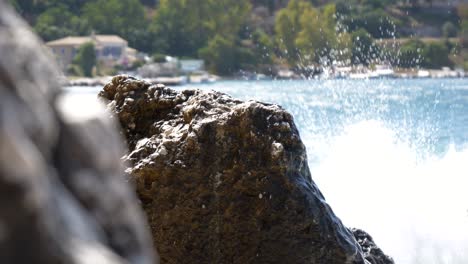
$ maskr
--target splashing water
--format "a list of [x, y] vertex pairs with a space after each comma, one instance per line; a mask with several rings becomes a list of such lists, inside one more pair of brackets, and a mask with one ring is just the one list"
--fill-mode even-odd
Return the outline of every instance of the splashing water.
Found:
[[[335, 212], [347, 226], [361, 228], [369, 232], [386, 253], [402, 264], [446, 264], [468, 263], [468, 159], [468, 79], [408, 80], [397, 79], [393, 80], [268, 81], [260, 82], [219, 82], [212, 85], [187, 85], [177, 89], [214, 89], [244, 100], [251, 99], [279, 104], [292, 113], [308, 151], [309, 163], [313, 177]], [[94, 99], [98, 89], [70, 89], [72, 94], [91, 94]]]
[[380, 246], [399, 263], [468, 263], [468, 151], [468, 80], [446, 80], [295, 81], [257, 82], [227, 82], [210, 85], [189, 86], [184, 88], [217, 89], [244, 100], [252, 99], [280, 104], [292, 113], [308, 151], [309, 161], [313, 177], [337, 215], [347, 226], [362, 228], [369, 232]]

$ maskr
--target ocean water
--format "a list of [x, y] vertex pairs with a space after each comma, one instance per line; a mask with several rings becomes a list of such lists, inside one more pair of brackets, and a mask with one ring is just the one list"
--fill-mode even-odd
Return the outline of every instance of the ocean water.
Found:
[[[309, 165], [314, 179], [334, 211], [346, 226], [361, 228], [370, 233], [378, 245], [398, 263], [451, 264], [468, 263], [468, 79], [390, 79], [386, 80], [239, 81], [227, 81], [210, 84], [186, 85], [175, 89], [196, 89], [221, 91], [243, 100], [255, 100], [278, 104], [292, 113], [308, 153]], [[84, 100], [94, 100], [98, 88], [69, 88], [71, 94]]]

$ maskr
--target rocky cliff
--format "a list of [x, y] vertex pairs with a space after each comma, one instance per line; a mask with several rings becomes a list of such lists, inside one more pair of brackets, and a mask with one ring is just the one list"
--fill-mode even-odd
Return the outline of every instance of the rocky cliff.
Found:
[[245, 102], [234, 99], [223, 93], [192, 90], [178, 92], [160, 85], [154, 85], [126, 76], [117, 76], [99, 93], [106, 101], [120, 123], [130, 151], [124, 158], [131, 165], [126, 169], [129, 176], [135, 183], [151, 226], [154, 241], [163, 263], [336, 263], [366, 263], [362, 250], [352, 234], [335, 215], [312, 179], [308, 168], [306, 151], [291, 115], [279, 106], [251, 101]]

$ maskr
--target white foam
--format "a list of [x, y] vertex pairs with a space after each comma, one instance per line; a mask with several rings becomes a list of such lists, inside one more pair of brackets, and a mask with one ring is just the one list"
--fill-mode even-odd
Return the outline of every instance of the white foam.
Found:
[[[331, 144], [320, 156], [325, 157], [315, 164], [311, 164], [312, 175], [335, 212], [347, 226], [362, 228], [370, 233], [387, 254], [391, 255], [399, 263], [468, 263], [468, 148], [457, 152], [453, 147], [442, 157], [429, 156], [423, 160], [419, 159], [420, 155], [405, 142], [398, 141], [395, 132], [387, 128], [380, 122], [370, 120], [346, 127], [343, 134], [330, 140]], [[304, 138], [307, 146], [308, 139]]]

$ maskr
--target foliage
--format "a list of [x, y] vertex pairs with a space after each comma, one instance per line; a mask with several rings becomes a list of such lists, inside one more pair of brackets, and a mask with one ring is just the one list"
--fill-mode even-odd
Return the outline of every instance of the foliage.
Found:
[[349, 31], [355, 31], [361, 29], [365, 29], [369, 33], [375, 38], [389, 38], [394, 37], [396, 32], [398, 32], [397, 28], [400, 23], [399, 21], [387, 15], [386, 11], [380, 8], [371, 11], [348, 16], [343, 20], [343, 24], [345, 25]]
[[[468, 42], [468, 4], [459, 4], [456, 14], [443, 14], [425, 13], [417, 0], [145, 0], [8, 0], [26, 19], [43, 39], [47, 41], [71, 35], [89, 35], [93, 30], [97, 34], [116, 34], [127, 40], [130, 46], [149, 54], [166, 54], [178, 57], [203, 58], [211, 71], [221, 74], [232, 74], [241, 69], [258, 71], [280, 61], [287, 62], [292, 67], [328, 65], [371, 64], [380, 60], [391, 61], [402, 67], [440, 67], [450, 65], [449, 55], [452, 48], [451, 44], [442, 42], [430, 44], [416, 41], [411, 41], [403, 45], [400, 50], [389, 49], [384, 59], [381, 54], [385, 54], [374, 42], [375, 38], [407, 37], [412, 31], [403, 25], [413, 24], [428, 25], [442, 29], [444, 37], [454, 37], [458, 33], [463, 48]], [[450, 55], [458, 65], [464, 65], [466, 49], [460, 49], [460, 56]]]
[[253, 54], [247, 49], [237, 44], [234, 39], [230, 38], [226, 38], [220, 35], [216, 35], [213, 39], [211, 39], [206, 47], [200, 50], [200, 57], [204, 59], [207, 63], [207, 67], [212, 71], [218, 74], [224, 75], [231, 74], [235, 72], [240, 69], [242, 65], [247, 64], [251, 64], [253, 60]]
[[255, 55], [256, 59], [256, 63], [261, 64], [269, 64], [273, 63], [274, 48], [274, 44], [270, 37], [263, 31], [261, 30], [256, 30], [252, 35], [252, 39], [254, 46], [253, 52]]
[[407, 68], [419, 66], [426, 68], [433, 69], [437, 69], [445, 66], [449, 67], [454, 65], [449, 59], [450, 51], [450, 43], [446, 42], [437, 42], [425, 43], [419, 40], [411, 40], [402, 46], [399, 57], [399, 66]]
[[75, 76], [83, 76], [83, 72], [81, 68], [77, 65], [73, 64], [71, 64], [68, 66], [67, 73], [68, 75]]
[[453, 64], [449, 58], [450, 50], [444, 42], [436, 42], [434, 43], [429, 43], [423, 50], [422, 54], [423, 60], [421, 65], [426, 68], [435, 69], [439, 68], [442, 66], [452, 66]]
[[373, 39], [369, 33], [363, 29], [359, 29], [351, 34], [352, 42], [352, 52], [351, 60], [352, 64], [358, 64], [367, 65], [371, 64], [371, 62], [377, 58], [379, 53], [377, 47], [374, 43]]
[[285, 58], [291, 63], [296, 62], [300, 57], [299, 51], [296, 45], [296, 40], [302, 29], [301, 26], [301, 18], [305, 12], [313, 12], [312, 9], [313, 9], [311, 4], [303, 0], [291, 0], [286, 8], [279, 11], [276, 18], [275, 28], [277, 40], [280, 50], [280, 54]]
[[158, 37], [154, 49], [160, 52], [172, 55], [195, 57], [200, 49], [206, 46], [212, 37], [217, 34], [229, 38], [235, 37], [239, 32], [245, 21], [250, 10], [250, 3], [246, 0], [194, 0], [190, 1], [182, 0], [161, 0], [159, 7], [152, 25], [152, 30]]
[[52, 40], [72, 35], [81, 35], [89, 33], [89, 27], [85, 20], [83, 20], [69, 12], [65, 5], [58, 5], [48, 9], [38, 17], [35, 27], [36, 32], [46, 41]]
[[411, 40], [403, 45], [400, 50], [398, 63], [400, 67], [407, 68], [415, 67], [421, 64], [422, 58], [422, 52], [425, 47], [425, 45], [422, 41], [414, 39], [415, 40]]
[[457, 35], [457, 29], [455, 25], [451, 22], [449, 21], [445, 23], [444, 24], [442, 27], [443, 36], [447, 38], [456, 37]]
[[140, 49], [140, 47], [138, 36], [143, 35], [142, 29], [144, 28], [147, 22], [145, 16], [143, 5], [137, 0], [97, 0], [93, 1], [89, 1], [82, 9], [83, 16], [88, 22], [91, 28], [97, 32], [95, 33], [108, 34], [116, 34], [128, 40], [130, 46]]
[[78, 65], [81, 70], [83, 74], [84, 75], [91, 78], [93, 69], [96, 64], [96, 60], [95, 47], [93, 43], [89, 42], [84, 44], [79, 48], [77, 53], [73, 61], [73, 64]]
[[337, 55], [345, 51], [349, 43], [347, 34], [343, 32], [337, 31], [336, 9], [335, 5], [331, 4], [325, 6], [320, 10], [312, 6], [309, 2], [302, 0], [292, 0], [285, 9], [281, 10], [278, 14], [275, 25], [277, 36], [277, 41], [279, 44], [282, 56], [288, 60], [290, 64], [296, 64], [306, 66], [312, 64], [330, 64], [337, 59]]

